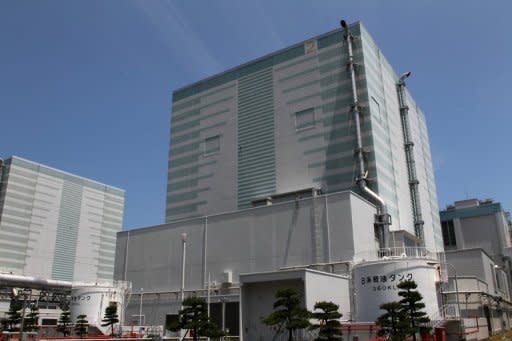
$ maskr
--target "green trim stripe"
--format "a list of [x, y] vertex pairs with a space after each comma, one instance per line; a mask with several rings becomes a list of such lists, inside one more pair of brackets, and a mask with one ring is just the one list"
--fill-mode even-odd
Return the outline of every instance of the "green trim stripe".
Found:
[[195, 174], [197, 174], [200, 168], [203, 167], [214, 164], [216, 163], [216, 159], [211, 161], [207, 162], [194, 166], [181, 169], [174, 171], [169, 171], [168, 176], [169, 182], [173, 179], [187, 176]]
[[200, 98], [196, 98], [179, 104], [173, 104], [172, 107], [173, 112], [180, 111], [183, 109], [196, 105], [200, 103]]
[[[206, 174], [208, 175], [204, 175], [191, 179], [189, 179], [181, 181], [174, 182], [170, 181], [168, 185], [168, 192], [175, 191], [185, 188], [194, 187], [198, 185], [198, 181], [204, 179], [209, 178], [213, 176], [213, 174]], [[169, 194], [169, 197], [173, 198], [172, 197], [171, 195], [176, 195], [174, 194]]]
[[5, 161], [5, 165], [13, 165], [17, 166], [52, 177], [71, 182], [76, 184], [119, 196], [124, 197], [124, 190], [119, 189], [114, 187], [103, 184], [84, 178], [68, 173], [61, 171], [36, 163], [13, 156]]
[[[252, 75], [268, 68], [272, 68], [282, 63], [284, 63], [305, 55], [304, 44], [307, 40], [271, 54], [231, 69], [198, 82], [174, 91], [173, 94], [173, 103], [186, 98], [214, 88], [226, 83], [234, 81], [242, 77]], [[325, 33], [316, 38], [318, 50], [343, 42], [343, 34], [340, 29]], [[355, 36], [359, 35], [361, 31], [360, 24], [361, 23], [357, 22], [350, 25], [350, 29]], [[355, 49], [360, 48], [361, 42], [357, 36], [354, 42]]]
[[181, 119], [183, 117], [189, 117], [189, 115], [195, 115], [197, 111], [199, 111], [204, 108], [213, 107], [213, 106], [233, 99], [233, 96], [229, 96], [224, 98], [213, 101], [199, 107], [193, 110], [173, 115], [174, 116], [170, 119], [172, 120], [176, 120], [177, 118]]
[[174, 194], [168, 198], [167, 205], [168, 206], [172, 206], [174, 203], [178, 202], [185, 201], [197, 198], [199, 193], [208, 191], [211, 189], [208, 187], [187, 192], [176, 194]]
[[185, 205], [173, 207], [166, 210], [166, 216], [169, 217], [176, 214], [176, 215], [180, 214], [189, 213], [197, 211], [198, 206], [203, 205], [207, 203], [207, 201], [201, 201], [197, 202]]
[[490, 204], [485, 204], [475, 207], [461, 208], [450, 210], [441, 211], [440, 214], [441, 221], [452, 220], [456, 218], [465, 218], [479, 216], [497, 214], [495, 213], [503, 212], [503, 210], [500, 203], [492, 203]]

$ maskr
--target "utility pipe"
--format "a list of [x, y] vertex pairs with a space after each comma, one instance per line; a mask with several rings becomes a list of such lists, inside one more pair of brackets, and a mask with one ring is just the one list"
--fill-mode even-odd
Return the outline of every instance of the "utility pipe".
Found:
[[459, 296], [458, 281], [457, 272], [455, 266], [449, 263], [445, 262], [444, 263], [440, 263], [449, 267], [453, 270], [454, 274], [455, 285], [456, 299], [456, 303], [458, 312], [459, 322], [459, 335], [462, 335], [463, 331], [462, 330], [463, 326], [462, 313], [461, 315], [460, 304]]
[[360, 117], [361, 116], [357, 91], [357, 87], [355, 71], [355, 66], [352, 43], [353, 38], [348, 25], [343, 19], [340, 24], [344, 30], [348, 53], [348, 66], [351, 78], [353, 102], [353, 114], [355, 123], [356, 135], [356, 140], [357, 146], [355, 151], [357, 156], [358, 166], [358, 174], [356, 181], [361, 191], [374, 202], [376, 202], [378, 207], [378, 216], [383, 217], [382, 221], [376, 221], [379, 225], [379, 243], [381, 248], [387, 248], [388, 244], [387, 235], [389, 231], [389, 223], [387, 220], [387, 209], [385, 200], [367, 186], [367, 170], [364, 161]]
[[143, 296], [143, 288], [140, 288], [140, 294], [139, 311], [139, 326], [142, 326], [142, 312]]
[[186, 242], [187, 236], [186, 232], [181, 234], [182, 240], [182, 265], [181, 284], [181, 290], [180, 294], [181, 302], [181, 306], [183, 307], [184, 296], [185, 286], [185, 273], [186, 253]]
[[[185, 275], [186, 253], [186, 246], [187, 232], [186, 234], [185, 232], [181, 234], [182, 242], [182, 264], [181, 285], [180, 295], [181, 303], [181, 309], [179, 310], [183, 310], [184, 306], [183, 304], [185, 296]], [[180, 332], [180, 337], [182, 334], [182, 341], [183, 339], [184, 341], [188, 331], [184, 332], [183, 328]]]
[[29, 276], [25, 276], [17, 275], [12, 274], [0, 273], [0, 286], [25, 287], [23, 288], [37, 289], [56, 288], [71, 289], [72, 285], [72, 282], [56, 280], [38, 278]]
[[424, 222], [422, 219], [420, 200], [418, 189], [419, 182], [416, 175], [416, 170], [413, 150], [414, 144], [410, 137], [410, 127], [408, 117], [409, 108], [406, 103], [405, 92], [405, 79], [411, 75], [411, 72], [405, 72], [399, 79], [397, 83], [397, 90], [403, 135], [406, 160], [410, 192], [415, 234], [421, 241], [424, 246], [424, 241], [423, 228]]
[[[206, 280], [208, 266], [207, 265], [207, 257], [208, 229], [208, 216], [205, 216], [204, 221], [203, 242], [203, 262], [202, 267], [203, 275], [202, 273], [203, 288], [204, 288]], [[209, 277], [209, 272], [208, 275]]]
[[[330, 228], [329, 219], [328, 200], [327, 195], [324, 196], [325, 204], [325, 209], [327, 237], [327, 262], [330, 263], [332, 259], [331, 250], [331, 245]], [[315, 198], [312, 199], [315, 200]]]
[[130, 235], [130, 231], [128, 231], [127, 234], [126, 242], [125, 247], [124, 267], [124, 273], [123, 280], [127, 281], [127, 275], [128, 261], [129, 251]]

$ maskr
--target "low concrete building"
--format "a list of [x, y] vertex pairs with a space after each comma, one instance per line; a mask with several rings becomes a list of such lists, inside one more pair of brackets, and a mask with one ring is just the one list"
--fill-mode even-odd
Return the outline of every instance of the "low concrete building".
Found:
[[[314, 310], [315, 302], [330, 301], [338, 305], [345, 321], [350, 320], [351, 316], [350, 280], [350, 276], [344, 276], [308, 269], [296, 269], [276, 272], [240, 275], [241, 296], [241, 316], [243, 328], [243, 339], [248, 340], [271, 340], [276, 332], [260, 322], [273, 311], [273, 304], [275, 300], [275, 294], [279, 289], [290, 288], [295, 289], [300, 295], [302, 299], [302, 306], [310, 311]], [[314, 336], [314, 332], [306, 330], [299, 330], [297, 336], [301, 339], [313, 339], [307, 336]]]
[[[240, 285], [240, 274], [270, 272], [302, 267], [310, 267], [343, 275], [350, 273], [351, 265], [354, 261], [377, 259], [378, 253], [373, 221], [376, 210], [375, 206], [353, 192], [347, 191], [295, 200], [233, 212], [170, 223], [164, 225], [119, 232], [116, 255], [115, 278], [130, 280], [133, 284], [132, 302], [127, 308], [126, 317], [144, 315], [147, 324], [163, 324], [177, 313], [181, 303], [182, 279], [185, 295], [199, 295], [205, 297], [210, 287], [212, 303], [239, 303]], [[224, 316], [215, 307], [212, 311], [217, 321], [238, 319], [238, 309], [224, 310]], [[180, 276], [184, 265], [184, 279]]]
[[500, 204], [489, 200], [468, 199], [456, 202], [440, 213], [445, 247], [445, 275], [448, 279], [448, 283], [442, 290], [444, 305], [443, 313], [451, 319], [462, 321], [462, 327], [452, 325], [448, 332], [454, 334], [462, 333], [466, 339], [482, 339], [499, 331], [510, 328], [510, 319], [512, 315], [511, 288], [511, 262], [510, 253], [511, 245], [509, 217]]
[[[510, 328], [510, 320], [512, 316], [512, 304], [509, 293], [509, 284], [505, 271], [494, 262], [492, 258], [483, 249], [474, 248], [463, 250], [449, 251], [445, 254], [447, 264], [451, 264], [447, 268], [449, 280], [447, 286], [443, 287], [444, 312], [449, 319], [462, 321], [462, 331], [466, 339], [481, 339]], [[457, 326], [452, 326], [450, 333], [458, 333]]]

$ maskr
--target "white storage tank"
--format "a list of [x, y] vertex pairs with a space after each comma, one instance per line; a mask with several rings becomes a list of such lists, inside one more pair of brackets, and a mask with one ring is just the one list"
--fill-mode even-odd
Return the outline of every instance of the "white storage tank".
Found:
[[404, 257], [361, 263], [354, 266], [353, 271], [355, 306], [355, 313], [356, 321], [365, 322], [374, 322], [384, 311], [379, 308], [381, 304], [393, 301], [398, 301], [402, 298], [398, 294], [399, 289], [395, 286], [402, 280], [414, 280], [418, 286], [417, 290], [423, 295], [423, 302], [426, 306], [424, 310], [431, 318], [437, 316], [439, 311], [438, 299], [436, 291], [436, 284], [439, 278], [436, 266], [435, 261], [424, 259], [417, 259]]
[[71, 316], [73, 323], [77, 320], [78, 315], [85, 315], [90, 325], [96, 326], [105, 334], [110, 334], [110, 327], [101, 327], [101, 320], [104, 318], [105, 310], [110, 304], [116, 304], [118, 317], [121, 323], [124, 321], [124, 312], [127, 301], [127, 296], [130, 292], [130, 283], [122, 281], [117, 281], [113, 283], [87, 283], [73, 284], [71, 294], [71, 305], [70, 303]]

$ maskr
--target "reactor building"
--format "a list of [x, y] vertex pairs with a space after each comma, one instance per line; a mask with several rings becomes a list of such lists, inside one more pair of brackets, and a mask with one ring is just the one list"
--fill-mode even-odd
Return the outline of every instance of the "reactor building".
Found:
[[344, 321], [373, 322], [379, 314], [378, 304], [398, 299], [396, 285], [400, 280], [413, 279], [419, 283], [431, 319], [438, 319], [441, 305], [438, 292], [444, 277], [439, 256], [444, 248], [425, 116], [405, 87], [405, 80], [410, 74], [397, 75], [362, 23], [343, 23], [341, 28], [304, 41], [174, 91], [173, 95], [167, 191], [166, 224], [118, 232], [114, 278], [132, 282], [132, 302], [127, 306], [126, 317], [149, 324], [163, 325], [175, 319], [183, 298], [190, 295], [209, 297], [211, 315], [228, 333], [249, 340], [272, 339], [272, 332], [259, 321], [272, 310], [275, 291], [281, 287], [294, 287], [303, 295], [303, 304], [311, 309], [317, 300], [332, 300], [340, 305]]
[[[100, 285], [106, 293], [105, 287], [114, 292], [117, 284], [113, 282], [114, 262], [116, 243], [116, 232], [121, 231], [124, 206], [124, 190], [107, 185], [16, 156], [12, 156], [4, 160], [0, 160], [0, 318], [4, 317], [9, 308], [12, 296], [12, 288], [17, 288], [24, 293], [26, 305], [37, 305], [40, 310], [39, 324], [45, 326], [56, 325], [62, 306], [67, 305], [70, 296], [78, 297], [72, 293], [87, 284], [87, 290], [94, 293]], [[80, 306], [81, 311], [85, 305], [96, 307], [90, 299], [82, 301], [73, 301], [72, 307]], [[100, 325], [101, 321], [95, 315], [89, 317], [92, 325]], [[118, 294], [125, 291], [127, 285], [123, 284], [122, 289], [117, 290]], [[97, 297], [95, 293], [84, 297]]]

